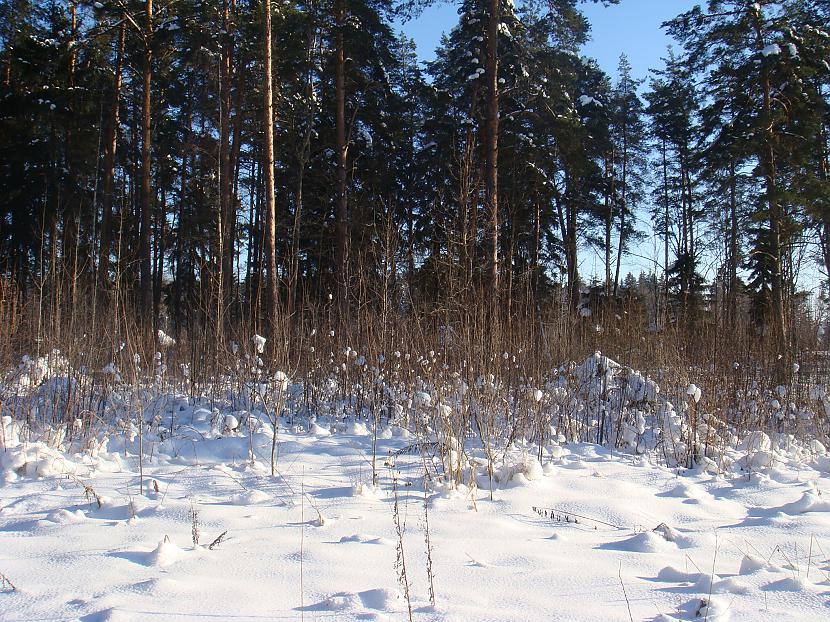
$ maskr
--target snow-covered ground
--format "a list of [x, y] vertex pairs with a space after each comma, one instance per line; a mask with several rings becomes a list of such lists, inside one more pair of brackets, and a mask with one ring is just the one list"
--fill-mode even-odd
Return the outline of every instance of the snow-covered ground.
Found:
[[254, 337], [254, 353], [240, 353], [225, 377], [196, 386], [185, 363], [177, 376], [168, 378], [164, 354], [156, 354], [148, 373], [140, 373], [141, 357], [126, 354], [97, 373], [72, 364], [57, 351], [37, 359], [26, 358], [0, 384], [0, 621], [33, 620], [575, 620], [830, 620], [830, 457], [826, 452], [830, 399], [827, 387], [798, 378], [787, 386], [763, 387], [759, 382], [714, 386], [712, 399], [684, 377], [663, 374], [660, 382], [596, 353], [579, 364], [569, 362], [537, 379], [519, 376], [520, 362], [505, 353], [497, 373], [478, 376], [443, 363], [439, 354], [377, 356], [374, 366], [350, 348], [294, 378], [265, 369], [258, 357], [265, 339]]
[[[741, 449], [733, 450], [733, 466], [723, 475], [656, 465], [647, 455], [627, 455], [585, 443], [549, 446], [539, 464], [536, 447], [519, 442], [500, 460], [491, 500], [490, 479], [483, 468], [464, 486], [443, 485], [428, 451], [421, 451], [407, 431], [395, 427], [382, 429], [378, 441], [380, 485], [371, 488], [372, 434], [361, 424], [328, 428], [282, 422], [276, 456], [277, 476], [270, 476], [271, 433], [217, 428], [215, 413], [178, 402], [179, 433], [143, 451], [144, 491], [141, 495], [138, 458], [112, 435], [108, 445], [71, 455], [16, 438], [15, 425], [7, 417], [0, 466], [0, 572], [9, 581], [0, 592], [0, 620], [407, 620], [409, 615], [400, 575], [404, 561], [414, 620], [817, 620], [830, 618], [830, 487], [826, 457], [776, 453], [773, 462], [750, 474], [739, 471]], [[394, 515], [395, 488], [402, 535], [402, 560]], [[428, 558], [432, 567], [435, 605], [430, 604]], [[198, 545], [193, 546], [193, 512], [197, 515]], [[431, 553], [427, 555], [425, 518], [428, 522]], [[431, 479], [424, 493], [425, 464]]]

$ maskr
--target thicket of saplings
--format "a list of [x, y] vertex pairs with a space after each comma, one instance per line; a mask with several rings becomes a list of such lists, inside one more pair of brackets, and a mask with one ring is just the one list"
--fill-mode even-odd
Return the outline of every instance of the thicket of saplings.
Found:
[[[95, 446], [104, 435], [123, 434], [134, 452], [143, 454], [190, 422], [174, 415], [181, 406], [210, 408], [215, 414], [215, 434], [270, 433], [272, 470], [277, 439], [271, 432], [280, 423], [298, 432], [318, 425], [338, 433], [349, 423], [364, 423], [373, 439], [372, 471], [375, 482], [384, 463], [376, 441], [396, 425], [410, 430], [413, 450], [431, 453], [437, 477], [460, 484], [486, 469], [493, 481], [512, 449], [543, 463], [560, 454], [560, 446], [576, 442], [596, 443], [632, 454], [643, 454], [672, 467], [724, 470], [749, 432], [762, 431], [779, 443], [815, 448], [827, 444], [830, 415], [826, 353], [820, 350], [818, 323], [806, 316], [792, 322], [787, 370], [782, 379], [780, 355], [769, 337], [747, 321], [729, 322], [711, 309], [685, 321], [665, 321], [659, 331], [641, 303], [623, 302], [585, 317], [564, 303], [512, 305], [521, 312], [493, 314], [490, 306], [465, 299], [445, 306], [355, 305], [346, 322], [339, 321], [335, 301], [307, 305], [272, 330], [240, 320], [207, 320], [172, 337], [161, 331], [148, 332], [123, 299], [98, 304], [93, 296], [78, 296], [73, 305], [48, 306], [36, 297], [23, 303], [3, 301], [1, 412], [22, 427], [24, 438], [72, 452]], [[267, 451], [257, 456], [252, 443], [250, 458], [268, 460]]]

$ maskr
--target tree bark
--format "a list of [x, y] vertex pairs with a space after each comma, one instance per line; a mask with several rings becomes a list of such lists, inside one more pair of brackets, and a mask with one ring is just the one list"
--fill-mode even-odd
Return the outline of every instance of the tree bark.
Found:
[[123, 61], [125, 41], [125, 24], [123, 20], [119, 28], [112, 99], [110, 103], [104, 148], [104, 172], [101, 228], [100, 235], [98, 278], [100, 287], [105, 288], [109, 286], [109, 264], [112, 239], [112, 212], [114, 201], [114, 190], [115, 162], [118, 138], [120, 96], [122, 81]]
[[[765, 129], [764, 139], [759, 158], [765, 180], [770, 230], [770, 253], [772, 257], [771, 294], [771, 313], [779, 359], [782, 363], [779, 370], [780, 380], [784, 379], [788, 345], [788, 334], [784, 300], [784, 285], [782, 273], [782, 259], [783, 212], [778, 196], [778, 189], [776, 165], [776, 146], [777, 138], [772, 120], [771, 86], [768, 65], [763, 61], [760, 78], [763, 96], [762, 103], [762, 125]], [[763, 27], [759, 15], [756, 19], [756, 42], [759, 51], [764, 49]]]
[[618, 252], [617, 253], [615, 274], [613, 290], [613, 296], [617, 296], [620, 282], [621, 264], [622, 257], [625, 250], [626, 241], [626, 227], [627, 191], [627, 178], [629, 154], [628, 141], [628, 125], [624, 122], [623, 127], [622, 168], [620, 206], [619, 215], [620, 215]]
[[152, 296], [151, 251], [150, 243], [151, 235], [151, 161], [152, 147], [151, 124], [152, 50], [153, 28], [153, 0], [145, 0], [145, 16], [143, 72], [142, 136], [140, 208], [140, 240], [139, 247], [140, 283], [139, 308], [146, 325], [147, 335], [152, 334]]
[[235, 222], [235, 211], [232, 199], [233, 176], [230, 125], [232, 102], [233, 35], [232, 30], [231, 7], [229, 0], [223, 0], [219, 83], [220, 97], [220, 126], [219, 147], [220, 151], [219, 184], [219, 196], [220, 204], [217, 236], [218, 250], [216, 254], [218, 283], [217, 290], [217, 331], [221, 330], [225, 308], [230, 304], [233, 280], [233, 226]]
[[494, 308], [498, 308], [499, 286], [499, 213], [498, 190], [498, 148], [500, 96], [498, 80], [498, 69], [499, 65], [498, 42], [500, 19], [500, 0], [489, 0], [489, 17], [487, 27], [487, 48], [486, 71], [488, 84], [485, 144], [485, 195], [486, 205], [489, 212], [488, 255], [489, 282]]
[[738, 257], [738, 229], [737, 206], [737, 185], [735, 160], [733, 156], [730, 160], [730, 212], [729, 249], [727, 309], [728, 326], [734, 328], [737, 315], [737, 279]]
[[268, 280], [268, 316], [272, 340], [275, 342], [278, 334], [278, 315], [279, 297], [276, 252], [276, 218], [274, 168], [273, 100], [271, 12], [270, 0], [264, 0], [263, 5], [265, 21], [264, 51], [263, 55], [264, 73], [264, 117], [263, 121], [265, 140], [263, 163], [266, 198], [266, 229], [265, 234]]
[[346, 11], [345, 0], [336, 0], [336, 56], [335, 60], [336, 122], [337, 182], [336, 211], [335, 272], [338, 311], [341, 322], [346, 323], [348, 314], [348, 278], [347, 274], [348, 230], [347, 179], [347, 146], [345, 119], [345, 69], [344, 30]]
[[615, 194], [614, 173], [614, 153], [612, 149], [610, 157], [606, 157], [605, 165], [606, 177], [608, 184], [605, 193], [605, 206], [606, 210], [605, 219], [605, 237], [604, 241], [605, 267], [605, 273], [604, 292], [606, 296], [610, 296], [611, 292], [611, 275], [612, 235], [613, 227]]

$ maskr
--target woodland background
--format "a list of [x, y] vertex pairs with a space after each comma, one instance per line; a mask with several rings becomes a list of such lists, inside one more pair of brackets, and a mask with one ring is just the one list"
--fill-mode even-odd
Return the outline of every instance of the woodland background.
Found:
[[[576, 1], [466, 0], [458, 5], [459, 20], [426, 67], [418, 65], [412, 41], [395, 33], [393, 24], [424, 7], [381, 0], [306, 0], [267, 4], [242, 0], [107, 0], [103, 2], [0, 0], [0, 351], [5, 362], [56, 346], [98, 365], [107, 362], [125, 341], [149, 352], [170, 334], [193, 361], [204, 361], [257, 333], [268, 335], [268, 357], [295, 360], [317, 332], [368, 351], [388, 352], [400, 341], [442, 345], [486, 365], [504, 350], [534, 352], [540, 364], [600, 347], [646, 368], [657, 361], [730, 367], [741, 359], [785, 377], [794, 360], [817, 358], [827, 346], [825, 301], [830, 264], [830, 3], [822, 0], [711, 1], [665, 24], [678, 45], [661, 70], [634, 77], [623, 55], [616, 80], [579, 52], [591, 30]], [[651, 273], [624, 275], [624, 257], [655, 237], [659, 249]], [[579, 272], [580, 253], [598, 253], [605, 273], [588, 279]], [[820, 296], [798, 290], [799, 275], [808, 270], [823, 280]]]

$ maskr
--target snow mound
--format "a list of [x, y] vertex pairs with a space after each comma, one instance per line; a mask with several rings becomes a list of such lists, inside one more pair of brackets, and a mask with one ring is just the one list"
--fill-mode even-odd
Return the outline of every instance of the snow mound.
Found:
[[376, 500], [381, 497], [381, 490], [368, 484], [358, 482], [352, 486], [352, 496], [366, 498], [364, 499]]
[[230, 504], [244, 506], [262, 504], [271, 501], [271, 496], [264, 492], [259, 490], [254, 489], [234, 495], [230, 499]]
[[73, 512], [65, 509], [59, 509], [49, 513], [46, 517], [46, 521], [60, 525], [74, 524], [86, 520], [86, 516], [80, 509]]
[[378, 588], [361, 592], [358, 594], [363, 606], [369, 609], [392, 612], [401, 610], [402, 606], [401, 597], [396, 591], [388, 589], [382, 589]]
[[494, 476], [494, 481], [500, 484], [512, 483], [514, 485], [519, 486], [526, 485], [533, 481], [541, 480], [545, 474], [543, 467], [536, 458], [524, 454], [517, 462], [504, 464], [501, 468], [495, 471]]
[[694, 578], [693, 590], [705, 594], [715, 591], [715, 587], [721, 579], [716, 575], [705, 573], [698, 573]]
[[666, 540], [663, 536], [653, 532], [641, 532], [631, 537], [604, 547], [624, 551], [642, 553], [655, 553], [671, 551], [676, 548], [675, 544]]
[[359, 422], [349, 422], [346, 426], [345, 433], [347, 434], [361, 436], [366, 436], [370, 433], [365, 423]]
[[324, 600], [322, 604], [324, 608], [333, 611], [352, 611], [359, 608], [362, 603], [356, 593], [339, 593], [331, 596]]
[[690, 540], [686, 537], [670, 526], [664, 523], [660, 524], [651, 531], [661, 536], [668, 542], [674, 543], [683, 548], [690, 546]]
[[324, 600], [322, 604], [323, 608], [333, 611], [344, 612], [351, 612], [366, 609], [387, 612], [396, 612], [402, 609], [401, 597], [393, 590], [379, 588], [356, 593], [348, 592], [341, 592], [333, 595]]
[[703, 501], [711, 496], [699, 486], [690, 482], [680, 481], [671, 489], [659, 496], [671, 497], [669, 498], [681, 498], [696, 501]]
[[808, 581], [800, 577], [788, 577], [769, 583], [761, 588], [765, 591], [797, 592], [801, 592], [809, 589], [813, 586]]
[[823, 499], [819, 492], [812, 491], [808, 491], [798, 500], [781, 506], [780, 511], [791, 515], [812, 512], [830, 512], [830, 501]]
[[773, 445], [770, 438], [766, 433], [759, 431], [753, 431], [746, 435], [738, 447], [741, 451], [749, 452], [752, 451], [769, 451]]
[[686, 572], [672, 566], [667, 566], [658, 571], [657, 580], [661, 582], [674, 583], [680, 583], [689, 582], [691, 579], [690, 575]]
[[320, 437], [330, 436], [331, 434], [330, 430], [322, 427], [315, 423], [312, 423], [309, 429], [309, 434]]
[[818, 456], [813, 460], [813, 464], [817, 470], [821, 471], [825, 473], [830, 473], [830, 456]]
[[42, 442], [37, 442], [17, 445], [4, 452], [0, 452], [0, 478], [8, 482], [12, 482], [22, 477], [31, 478], [47, 478], [61, 476], [68, 474], [77, 475], [80, 470], [79, 465]]
[[713, 586], [712, 593], [735, 594], [748, 594], [751, 590], [749, 584], [739, 578], [733, 577], [728, 577], [716, 582]]
[[740, 565], [739, 574], [742, 575], [752, 574], [765, 568], [767, 564], [763, 559], [750, 555], [744, 555]]
[[150, 563], [155, 566], [164, 567], [172, 565], [180, 558], [183, 551], [178, 547], [166, 536], [159, 542], [157, 547], [150, 555]]

